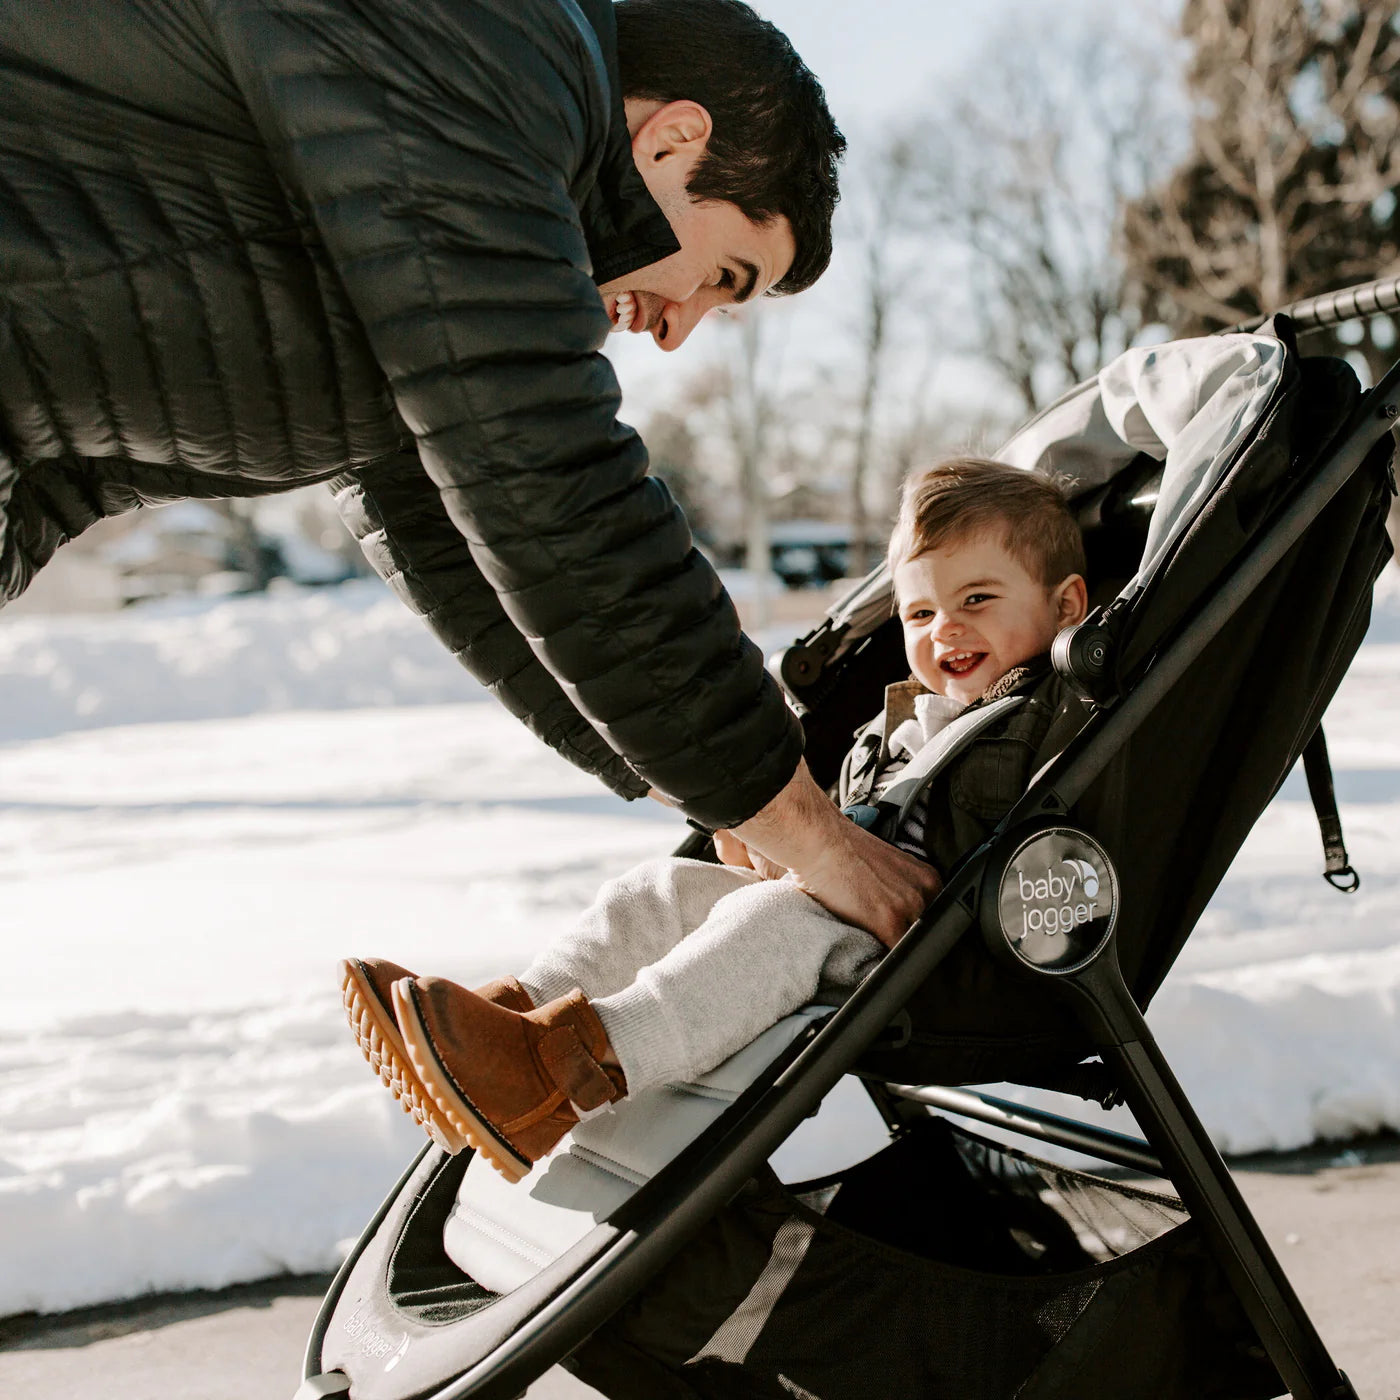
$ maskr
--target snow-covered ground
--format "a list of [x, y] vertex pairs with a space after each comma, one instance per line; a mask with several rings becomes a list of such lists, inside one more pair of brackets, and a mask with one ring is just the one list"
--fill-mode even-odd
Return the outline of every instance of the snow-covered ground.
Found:
[[[676, 843], [678, 821], [653, 803], [622, 804], [556, 759], [479, 693], [413, 618], [372, 584], [333, 591], [154, 609], [103, 619], [0, 619], [0, 1297], [0, 1315], [332, 1266], [419, 1144], [416, 1132], [369, 1073], [344, 1026], [332, 969], [346, 952], [372, 953], [470, 981], [518, 967], [585, 904], [602, 878]], [[1400, 1126], [1400, 736], [1400, 595], [1392, 590], [1328, 721], [1349, 846], [1366, 883], [1349, 899], [1323, 884], [1315, 822], [1296, 776], [1261, 821], [1157, 1002], [1150, 1020], [1218, 1143], [1239, 1152]], [[783, 1151], [789, 1176], [855, 1156], [876, 1133], [856, 1090], [836, 1100]]]

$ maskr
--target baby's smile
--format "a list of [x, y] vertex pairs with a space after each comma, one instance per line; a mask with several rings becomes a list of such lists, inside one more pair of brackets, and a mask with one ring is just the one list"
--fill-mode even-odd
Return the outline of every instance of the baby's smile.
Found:
[[964, 676], [969, 674], [980, 666], [987, 656], [987, 652], [955, 651], [942, 655], [938, 660], [939, 669], [952, 676]]

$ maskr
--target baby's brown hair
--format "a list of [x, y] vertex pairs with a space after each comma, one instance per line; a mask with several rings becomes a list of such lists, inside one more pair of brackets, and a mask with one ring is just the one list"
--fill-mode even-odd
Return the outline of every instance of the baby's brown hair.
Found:
[[1031, 576], [1050, 589], [1070, 575], [1087, 572], [1082, 536], [1061, 489], [1045, 476], [987, 459], [961, 457], [913, 475], [905, 482], [898, 518], [889, 544], [888, 561], [891, 569], [949, 543], [993, 533], [1000, 536], [1005, 548]]

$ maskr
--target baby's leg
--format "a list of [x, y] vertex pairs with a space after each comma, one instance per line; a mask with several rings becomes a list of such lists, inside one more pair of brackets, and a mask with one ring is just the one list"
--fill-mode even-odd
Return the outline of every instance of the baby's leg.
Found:
[[629, 1095], [654, 1084], [700, 1075], [747, 1044], [766, 1028], [813, 999], [818, 987], [850, 990], [868, 973], [884, 950], [873, 937], [840, 921], [789, 881], [750, 881], [717, 899], [701, 926], [639, 972], [631, 985], [592, 1001], [625, 1076]]
[[717, 900], [759, 882], [753, 872], [694, 860], [663, 858], [641, 864], [603, 885], [593, 905], [586, 910], [573, 930], [547, 947], [518, 978], [538, 1007], [579, 987], [591, 1001], [613, 994], [631, 985], [640, 969], [656, 962], [704, 922]]

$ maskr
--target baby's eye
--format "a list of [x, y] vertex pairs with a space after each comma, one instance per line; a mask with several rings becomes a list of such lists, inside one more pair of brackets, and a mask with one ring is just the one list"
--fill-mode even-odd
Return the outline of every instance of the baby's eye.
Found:
[[933, 610], [929, 609], [915, 609], [905, 613], [904, 617], [906, 621], [919, 621], [926, 620], [933, 616]]
[[992, 600], [994, 595], [983, 593], [975, 593], [968, 596], [965, 600], [964, 606], [974, 606]]

